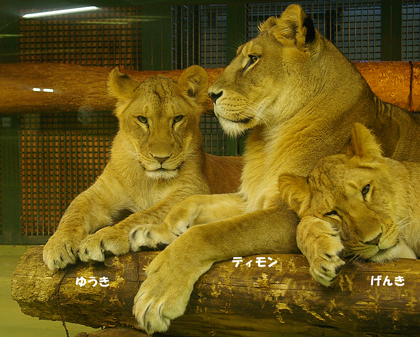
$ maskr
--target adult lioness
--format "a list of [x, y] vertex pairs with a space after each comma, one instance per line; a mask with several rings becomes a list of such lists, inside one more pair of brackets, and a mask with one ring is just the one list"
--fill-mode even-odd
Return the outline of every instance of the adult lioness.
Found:
[[[62, 268], [71, 263], [75, 263], [78, 251], [81, 259], [102, 261], [106, 251], [119, 255], [129, 251], [128, 232], [133, 225], [160, 223], [174, 204], [193, 194], [224, 193], [235, 191], [238, 187], [242, 163], [239, 157], [218, 157], [205, 154], [201, 147], [202, 138], [199, 126], [200, 117], [204, 109], [203, 104], [207, 98], [208, 78], [207, 73], [200, 67], [194, 66], [185, 70], [177, 82], [162, 76], [153, 77], [140, 84], [115, 69], [111, 72], [109, 79], [109, 90], [119, 100], [115, 113], [119, 121], [119, 130], [112, 145], [111, 158], [100, 177], [89, 189], [79, 195], [70, 205], [61, 220], [58, 229], [49, 240], [44, 249], [44, 261], [50, 269]], [[135, 213], [113, 227], [104, 228], [91, 235], [88, 235], [103, 227], [111, 225], [122, 210], [128, 210]]]
[[[415, 258], [420, 256], [420, 169], [419, 163], [397, 161], [382, 156], [380, 146], [368, 129], [361, 124], [355, 123], [347, 153], [329, 156], [320, 160], [307, 178], [289, 174], [279, 176], [279, 187], [282, 199], [290, 205], [304, 221], [315, 226], [316, 230], [336, 236], [340, 234], [347, 254], [353, 254], [374, 262], [383, 262], [397, 258]], [[310, 270], [316, 281], [328, 286], [337, 275], [338, 269], [329, 274], [317, 274], [317, 270]], [[321, 243], [330, 244], [331, 240], [322, 240], [322, 234], [316, 239]], [[330, 250], [321, 246], [322, 251]]]
[[[299, 220], [296, 215], [280, 202], [278, 187], [278, 175], [288, 172], [300, 175], [307, 175], [320, 158], [340, 152], [345, 148], [352, 124], [358, 120], [373, 129], [384, 149], [386, 155], [399, 159], [420, 160], [420, 127], [407, 113], [398, 108], [382, 102], [374, 95], [362, 77], [340, 52], [314, 29], [312, 22], [298, 5], [292, 5], [287, 8], [280, 18], [270, 18], [261, 26], [259, 35], [238, 49], [237, 56], [209, 89], [210, 96], [214, 101], [216, 113], [225, 131], [235, 136], [250, 128], [245, 154], [245, 162], [240, 193], [228, 195], [190, 197], [174, 207], [160, 226], [134, 229], [130, 238], [133, 248], [143, 245], [173, 242], [153, 260], [148, 269], [148, 277], [142, 285], [135, 299], [134, 313], [140, 326], [150, 332], [167, 330], [171, 320], [183, 314], [195, 281], [216, 262], [238, 256], [271, 252], [286, 253], [298, 252], [296, 241], [296, 226]], [[327, 251], [331, 262], [327, 267], [335, 270], [338, 250]], [[310, 245], [305, 251], [317, 250], [317, 243]]]

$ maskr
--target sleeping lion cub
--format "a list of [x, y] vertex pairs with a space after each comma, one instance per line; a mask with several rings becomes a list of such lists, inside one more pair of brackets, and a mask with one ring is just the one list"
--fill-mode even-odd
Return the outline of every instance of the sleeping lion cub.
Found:
[[[346, 154], [332, 155], [320, 160], [307, 178], [289, 174], [279, 176], [279, 187], [282, 199], [302, 218], [300, 226], [316, 222], [321, 234], [319, 237], [313, 236], [312, 240], [323, 240], [323, 236], [330, 235], [337, 237], [336, 245], [341, 245], [340, 235], [344, 246], [344, 252], [375, 262], [383, 262], [398, 258], [416, 258], [420, 256], [420, 163], [401, 162], [384, 157], [377, 141], [368, 129], [361, 124], [355, 123], [353, 127], [351, 141]], [[340, 259], [334, 273], [324, 274], [316, 273], [311, 267], [311, 273], [317, 281], [327, 286], [331, 284], [344, 263]], [[324, 247], [322, 252], [328, 252], [329, 247]], [[323, 259], [322, 254], [316, 258]]]

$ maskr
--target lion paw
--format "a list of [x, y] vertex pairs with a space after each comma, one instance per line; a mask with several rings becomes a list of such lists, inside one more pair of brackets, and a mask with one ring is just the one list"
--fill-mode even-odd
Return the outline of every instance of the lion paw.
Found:
[[166, 251], [162, 251], [152, 262], [147, 270], [148, 277], [141, 286], [134, 300], [133, 313], [140, 328], [144, 329], [149, 334], [156, 332], [163, 332], [168, 329], [171, 321], [184, 313], [192, 291], [194, 282], [186, 278], [187, 273], [177, 272], [176, 278], [173, 277], [174, 273], [170, 268], [171, 264], [169, 257], [159, 256]]
[[297, 230], [297, 239], [298, 247], [307, 258], [310, 265], [310, 272], [314, 279], [323, 285], [330, 286], [337, 277], [345, 263], [341, 258], [344, 252], [344, 248], [338, 230], [332, 227], [330, 223], [314, 217], [307, 217], [302, 218]]
[[316, 281], [325, 286], [331, 286], [332, 284], [338, 276], [345, 263], [341, 258], [343, 254], [343, 249], [339, 248], [337, 254], [337, 249], [334, 249], [336, 252], [331, 252], [329, 253], [324, 251], [319, 253], [310, 263], [310, 272]]
[[128, 237], [125, 231], [121, 231], [111, 227], [105, 227], [86, 237], [80, 244], [78, 248], [79, 259], [85, 262], [92, 261], [104, 261], [105, 257], [110, 254], [117, 255], [122, 255], [129, 252], [130, 248]]
[[50, 270], [59, 269], [65, 268], [67, 265], [76, 263], [77, 257], [77, 249], [81, 240], [81, 235], [68, 235], [67, 233], [60, 231], [56, 231], [52, 237], [48, 241], [44, 247], [43, 252], [43, 260]]
[[175, 240], [178, 235], [174, 234], [169, 228], [166, 224], [155, 225], [154, 223], [150, 225], [139, 225], [135, 227], [131, 230], [129, 234], [129, 238], [130, 246], [132, 251], [138, 251], [146, 249], [155, 249], [162, 250], [173, 241]]

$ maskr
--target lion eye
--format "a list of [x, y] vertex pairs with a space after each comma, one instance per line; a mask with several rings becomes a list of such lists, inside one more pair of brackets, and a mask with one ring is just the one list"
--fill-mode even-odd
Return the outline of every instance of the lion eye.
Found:
[[338, 216], [338, 213], [335, 211], [331, 211], [329, 212], [324, 214], [324, 216]]
[[138, 116], [137, 119], [138, 119], [140, 123], [147, 125], [148, 125], [148, 121], [146, 117], [142, 116]]
[[244, 69], [245, 70], [247, 70], [252, 64], [256, 63], [259, 58], [258, 56], [254, 55], [250, 55], [252, 54], [248, 55], [249, 59]]
[[180, 115], [179, 115], [175, 117], [174, 116], [173, 122], [174, 124], [180, 122], [182, 119], [183, 121], [184, 116]]
[[364, 199], [365, 199], [365, 198], [369, 192], [370, 190], [370, 184], [367, 185], [363, 188], [361, 192]]

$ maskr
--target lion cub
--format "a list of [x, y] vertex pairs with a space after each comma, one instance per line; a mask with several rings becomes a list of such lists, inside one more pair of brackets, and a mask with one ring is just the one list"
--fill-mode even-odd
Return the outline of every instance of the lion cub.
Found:
[[280, 175], [279, 180], [279, 187], [282, 199], [301, 217], [300, 227], [317, 221], [318, 235], [313, 235], [313, 240], [320, 248], [315, 256], [308, 257], [311, 267], [311, 272], [316, 280], [325, 285], [330, 285], [344, 264], [340, 257], [343, 252], [376, 262], [383, 262], [398, 258], [416, 258], [420, 256], [420, 163], [401, 162], [383, 157], [380, 146], [371, 132], [363, 125], [357, 123], [353, 126], [351, 140], [346, 154], [333, 155], [320, 160], [306, 179], [292, 174]]
[[[64, 268], [69, 264], [75, 263], [78, 257], [84, 261], [103, 261], [107, 252], [117, 255], [125, 254], [131, 249], [128, 234], [134, 226], [160, 224], [174, 205], [189, 196], [197, 194], [222, 193], [234, 192], [239, 187], [242, 164], [242, 159], [238, 157], [221, 157], [205, 154], [201, 146], [202, 137], [199, 125], [205, 102], [207, 98], [208, 78], [206, 71], [198, 66], [193, 66], [183, 71], [178, 81], [162, 76], [154, 76], [140, 83], [115, 69], [110, 73], [108, 85], [110, 93], [118, 100], [115, 112], [119, 122], [119, 130], [113, 142], [110, 159], [103, 172], [91, 187], [76, 197], [65, 212], [56, 231], [46, 244], [43, 253], [44, 261], [50, 269]], [[124, 211], [134, 213], [122, 221], [112, 226]]]

